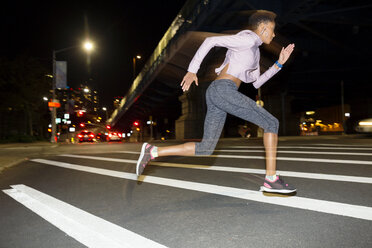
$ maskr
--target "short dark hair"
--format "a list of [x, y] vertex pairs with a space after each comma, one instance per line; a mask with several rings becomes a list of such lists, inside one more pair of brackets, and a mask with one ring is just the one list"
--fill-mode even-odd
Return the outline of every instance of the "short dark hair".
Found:
[[256, 30], [260, 24], [260, 23], [275, 22], [275, 19], [277, 15], [273, 12], [265, 10], [256, 10], [249, 18], [248, 24], [250, 29], [252, 30]]

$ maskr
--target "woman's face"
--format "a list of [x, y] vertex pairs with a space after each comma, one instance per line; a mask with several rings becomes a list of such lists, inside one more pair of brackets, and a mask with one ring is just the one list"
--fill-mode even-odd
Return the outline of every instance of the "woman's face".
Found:
[[275, 23], [273, 22], [267, 22], [265, 23], [261, 23], [259, 26], [258, 30], [258, 34], [262, 41], [262, 42], [266, 44], [270, 44], [272, 40], [275, 36], [274, 29], [275, 31]]

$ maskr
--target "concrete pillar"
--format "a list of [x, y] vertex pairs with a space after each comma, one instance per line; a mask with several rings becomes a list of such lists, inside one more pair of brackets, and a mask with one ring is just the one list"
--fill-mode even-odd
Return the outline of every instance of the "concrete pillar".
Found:
[[210, 83], [208, 82], [199, 82], [199, 86], [193, 85], [188, 92], [186, 92], [178, 98], [182, 104], [182, 114], [180, 118], [176, 122], [176, 138], [181, 140], [186, 139], [201, 139], [203, 135], [204, 122], [206, 111], [205, 93]]

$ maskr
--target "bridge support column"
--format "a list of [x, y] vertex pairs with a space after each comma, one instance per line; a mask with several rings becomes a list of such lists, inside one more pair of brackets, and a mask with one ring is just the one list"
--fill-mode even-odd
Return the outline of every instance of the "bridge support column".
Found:
[[201, 139], [203, 135], [204, 123], [205, 116], [207, 108], [206, 109], [205, 94], [206, 90], [210, 83], [202, 82], [204, 83], [199, 82], [199, 86], [193, 85], [190, 90], [179, 97], [179, 99], [182, 103], [182, 114], [180, 118], [176, 122], [176, 139], [182, 140], [185, 139]]

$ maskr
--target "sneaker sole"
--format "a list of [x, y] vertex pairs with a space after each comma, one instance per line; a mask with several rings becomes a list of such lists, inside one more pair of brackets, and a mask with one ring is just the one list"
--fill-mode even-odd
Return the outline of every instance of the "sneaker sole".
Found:
[[278, 193], [286, 193], [286, 194], [295, 192], [298, 190], [296, 189], [292, 190], [284, 189], [274, 189], [268, 188], [264, 186], [261, 186], [260, 190], [261, 192], [265, 191], [263, 192]]
[[136, 169], [136, 175], [139, 176], [140, 176], [139, 173], [139, 169], [140, 163], [142, 160], [144, 156], [146, 147], [148, 143], [145, 142], [142, 146], [141, 151], [139, 158], [137, 162]]

